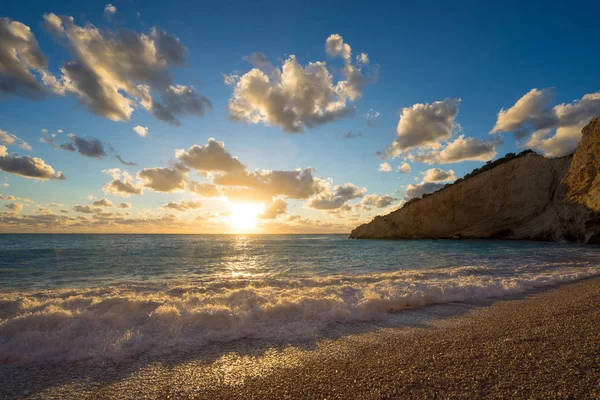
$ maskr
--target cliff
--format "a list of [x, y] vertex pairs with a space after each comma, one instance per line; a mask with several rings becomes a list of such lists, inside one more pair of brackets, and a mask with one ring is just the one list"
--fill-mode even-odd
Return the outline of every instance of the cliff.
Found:
[[532, 153], [511, 160], [486, 171], [470, 177], [419, 200], [411, 202], [400, 209], [358, 227], [351, 232], [350, 238], [405, 239], [445, 238], [502, 239], [526, 239], [550, 241], [566, 240], [587, 243], [600, 243], [600, 117], [596, 117], [582, 130], [583, 136], [574, 155], [551, 159]]

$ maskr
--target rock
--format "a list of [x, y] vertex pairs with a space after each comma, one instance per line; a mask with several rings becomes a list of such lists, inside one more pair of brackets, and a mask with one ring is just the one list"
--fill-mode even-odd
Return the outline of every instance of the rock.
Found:
[[566, 240], [587, 243], [600, 243], [600, 117], [596, 117], [583, 130], [583, 137], [575, 153], [565, 157], [550, 159], [534, 153], [529, 153], [459, 182], [424, 198], [406, 205], [402, 208], [385, 216], [378, 216], [372, 221], [356, 228], [350, 233], [350, 238], [403, 239], [526, 239], [550, 241]]

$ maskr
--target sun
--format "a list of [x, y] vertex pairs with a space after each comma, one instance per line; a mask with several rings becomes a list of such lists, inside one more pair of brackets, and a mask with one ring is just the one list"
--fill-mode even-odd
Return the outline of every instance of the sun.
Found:
[[257, 227], [258, 217], [260, 215], [264, 212], [264, 205], [260, 204], [232, 203], [230, 205], [230, 214], [228, 218], [229, 224], [238, 232], [247, 232], [252, 231]]

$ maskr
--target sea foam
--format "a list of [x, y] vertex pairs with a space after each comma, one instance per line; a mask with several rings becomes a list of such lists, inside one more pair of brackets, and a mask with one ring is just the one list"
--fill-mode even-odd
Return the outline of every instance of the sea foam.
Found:
[[47, 360], [98, 360], [127, 357], [146, 352], [156, 353], [195, 349], [210, 344], [248, 338], [283, 340], [299, 340], [313, 336], [335, 322], [342, 323], [386, 318], [389, 312], [431, 304], [473, 300], [521, 293], [533, 288], [567, 282], [600, 274], [600, 267], [589, 263], [555, 265], [541, 264], [501, 269], [482, 266], [376, 273], [362, 275], [303, 278], [242, 278], [223, 277], [199, 281], [176, 281], [149, 283], [127, 283], [99, 288], [76, 288], [0, 293], [0, 360], [40, 361]]

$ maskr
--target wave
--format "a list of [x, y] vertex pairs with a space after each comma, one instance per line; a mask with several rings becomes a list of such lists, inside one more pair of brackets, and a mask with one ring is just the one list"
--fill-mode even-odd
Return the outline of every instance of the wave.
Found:
[[547, 264], [498, 269], [484, 266], [405, 271], [349, 276], [274, 278], [257, 279], [224, 277], [194, 281], [185, 280], [153, 283], [127, 283], [100, 288], [77, 288], [22, 292], [0, 293], [0, 359], [25, 361], [56, 360], [98, 360], [133, 356], [145, 352], [164, 352], [195, 349], [209, 344], [247, 338], [282, 340], [299, 340], [312, 337], [335, 322], [354, 322], [385, 318], [389, 312], [431, 304], [473, 300], [521, 293], [533, 288], [572, 281], [600, 274], [600, 265], [575, 264]]

